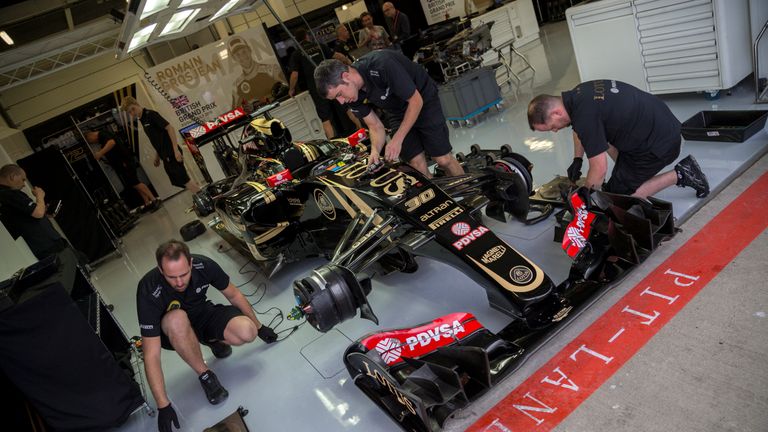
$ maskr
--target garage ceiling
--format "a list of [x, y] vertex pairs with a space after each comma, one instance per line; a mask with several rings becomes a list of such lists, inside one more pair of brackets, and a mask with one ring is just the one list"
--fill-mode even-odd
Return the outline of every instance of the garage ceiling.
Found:
[[[141, 12], [150, 0], [4, 0], [0, 9], [0, 31], [4, 31], [13, 41], [12, 46], [0, 39], [0, 91], [19, 85], [108, 52], [123, 56], [127, 54], [127, 46], [134, 31], [156, 22], [157, 29], [149, 43], [178, 38], [199, 30], [211, 24], [211, 19], [229, 0], [185, 0], [194, 6], [182, 6], [182, 0], [167, 0], [168, 7], [143, 18], [131, 14], [129, 9]], [[199, 8], [191, 22], [181, 31], [167, 35], [159, 35], [165, 24], [180, 7]], [[257, 0], [234, 0], [233, 8], [220, 18], [252, 9]]]

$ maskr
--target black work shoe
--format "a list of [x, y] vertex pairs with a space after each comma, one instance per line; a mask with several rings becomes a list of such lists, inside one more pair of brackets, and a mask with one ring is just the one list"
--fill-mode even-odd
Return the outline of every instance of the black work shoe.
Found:
[[674, 168], [677, 175], [677, 186], [682, 187], [688, 186], [694, 188], [696, 191], [696, 196], [699, 198], [704, 198], [709, 194], [710, 190], [708, 181], [705, 174], [702, 171], [694, 157], [689, 155], [679, 162]]
[[208, 370], [199, 376], [199, 380], [203, 388], [207, 398], [210, 403], [215, 405], [220, 403], [228, 397], [228, 392], [219, 382], [215, 374], [212, 371]]
[[211, 340], [213, 341], [201, 342], [202, 344], [209, 347], [214, 356], [221, 359], [230, 356], [232, 352], [231, 346], [222, 342], [218, 340]]

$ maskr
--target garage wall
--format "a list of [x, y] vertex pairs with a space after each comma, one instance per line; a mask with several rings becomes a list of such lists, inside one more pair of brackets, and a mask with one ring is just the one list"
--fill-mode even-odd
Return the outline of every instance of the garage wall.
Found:
[[[0, 102], [18, 129], [24, 129], [49, 119], [90, 101], [136, 82], [142, 75], [142, 71], [130, 58], [117, 62], [112, 54], [104, 54], [93, 59], [67, 68], [45, 77], [23, 84], [0, 93]], [[142, 56], [136, 56], [136, 61], [143, 66], [148, 66]]]

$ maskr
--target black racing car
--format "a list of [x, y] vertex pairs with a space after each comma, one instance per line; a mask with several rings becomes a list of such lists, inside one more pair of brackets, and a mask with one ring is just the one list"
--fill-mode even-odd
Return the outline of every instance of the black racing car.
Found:
[[323, 332], [357, 315], [378, 323], [375, 312], [366, 298], [372, 287], [369, 275], [417, 271], [415, 256], [426, 256], [453, 266], [485, 288], [490, 306], [510, 316], [510, 324], [495, 335], [467, 314], [456, 314], [416, 327], [380, 332], [362, 338], [349, 347], [343, 359], [357, 386], [406, 430], [426, 431], [439, 430], [447, 416], [470, 403], [511, 371], [558, 326], [646, 257], [663, 241], [676, 233], [670, 203], [579, 189], [569, 196], [571, 211], [559, 213], [557, 235], [574, 261], [568, 278], [557, 285], [534, 263], [484, 225], [482, 213], [503, 221], [508, 213], [529, 224], [548, 216], [548, 208], [533, 209], [541, 214], [530, 218], [531, 164], [505, 147], [496, 152], [476, 149], [462, 159], [466, 174], [455, 177], [436, 177], [431, 180], [404, 163], [368, 167], [366, 154], [351, 147], [334, 147], [328, 142], [317, 142], [325, 157], [316, 159], [301, 180], [286, 181], [269, 187], [246, 182], [214, 200], [221, 224], [231, 225], [251, 256], [275, 270], [281, 264], [311, 256], [326, 256], [330, 261], [292, 284], [297, 303], [290, 317], [305, 317], [314, 328]]

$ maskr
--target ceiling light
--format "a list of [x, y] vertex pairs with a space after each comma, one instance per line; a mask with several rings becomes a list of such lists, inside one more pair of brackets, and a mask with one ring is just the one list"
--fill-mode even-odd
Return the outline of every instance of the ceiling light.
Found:
[[148, 40], [155, 28], [157, 24], [154, 23], [141, 29], [134, 34], [132, 38], [127, 51], [129, 52], [145, 44]]
[[229, 12], [240, 0], [229, 0], [226, 4], [209, 19], [209, 23], [215, 20]]
[[146, 0], [144, 7], [141, 14], [141, 20], [151, 15], [167, 8], [170, 0]]
[[10, 37], [6, 31], [0, 31], [0, 37], [5, 43], [9, 45], [13, 45], [14, 43], [13, 39]]
[[160, 34], [162, 36], [169, 34], [176, 33], [183, 30], [194, 18], [200, 11], [202, 9], [193, 9], [185, 10], [175, 13], [170, 19]]
[[183, 8], [189, 6], [197, 5], [202, 4], [207, 2], [209, 0], [182, 0], [182, 1], [179, 6], [179, 8]]

